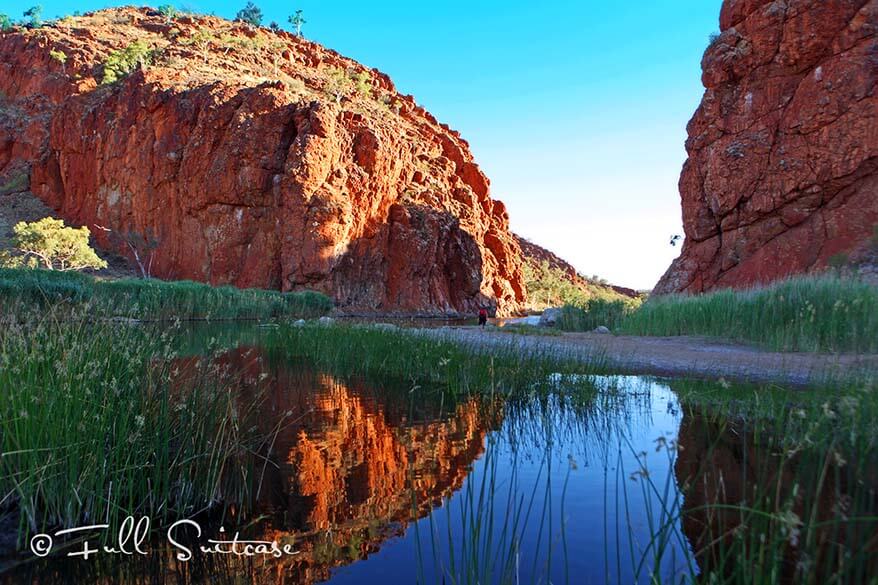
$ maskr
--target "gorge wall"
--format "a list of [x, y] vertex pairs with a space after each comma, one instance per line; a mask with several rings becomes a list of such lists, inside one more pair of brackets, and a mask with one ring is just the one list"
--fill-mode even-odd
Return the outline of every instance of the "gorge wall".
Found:
[[878, 244], [878, 100], [878, 0], [724, 0], [720, 20], [721, 33], [707, 49], [702, 61], [705, 96], [688, 127], [687, 158], [680, 181], [685, 241], [681, 256], [672, 264], [655, 289], [655, 293], [684, 292], [696, 293], [720, 287], [737, 287], [769, 281], [792, 274], [820, 270], [834, 257], [857, 259]]
[[[388, 77], [295, 35], [206, 16], [184, 16], [171, 20], [150, 9], [120, 8], [67, 18], [33, 30], [18, 27], [0, 34], [0, 196], [29, 190], [70, 223], [89, 227], [101, 247], [126, 256], [151, 256], [154, 276], [284, 290], [311, 289], [330, 294], [346, 310], [447, 313], [472, 312], [479, 306], [495, 306], [501, 315], [516, 311], [525, 298], [519, 246], [509, 230], [505, 205], [489, 197], [489, 181], [474, 162], [466, 141], [406, 96], [398, 94]], [[119, 81], [104, 84], [108, 62], [126, 56], [145, 62]]]

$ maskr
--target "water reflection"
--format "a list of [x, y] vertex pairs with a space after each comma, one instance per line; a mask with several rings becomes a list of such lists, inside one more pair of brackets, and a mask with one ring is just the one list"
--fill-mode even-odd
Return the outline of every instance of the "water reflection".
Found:
[[[214, 361], [230, 372], [230, 395], [242, 411], [257, 404], [259, 417], [239, 424], [253, 424], [273, 439], [227, 475], [249, 484], [252, 499], [199, 517], [209, 534], [216, 535], [220, 525], [242, 537], [293, 543], [298, 555], [275, 559], [198, 554], [191, 562], [178, 562], [164, 541], [155, 541], [152, 555], [142, 558], [102, 557], [93, 562], [55, 558], [29, 562], [2, 576], [3, 583], [648, 583], [693, 581], [704, 570], [729, 571], [740, 534], [780, 533], [787, 544], [777, 550], [789, 560], [781, 578], [793, 583], [803, 558], [793, 543], [794, 518], [816, 509], [815, 518], [826, 520], [849, 509], [876, 510], [874, 465], [808, 459], [785, 449], [761, 429], [693, 408], [683, 408], [669, 383], [632, 376], [593, 377], [590, 391], [568, 392], [565, 378], [555, 379], [559, 392], [550, 396], [524, 395], [504, 401], [458, 400], [406, 383], [383, 383], [381, 386], [314, 370], [279, 351], [266, 351], [257, 331], [236, 338], [245, 345], [222, 351]], [[827, 557], [803, 560], [832, 566], [843, 542], [854, 550], [875, 552], [874, 524], [847, 530], [843, 535], [825, 532]], [[777, 500], [778, 520], [763, 526], [729, 507], [771, 496]], [[178, 374], [182, 385], [204, 359], [196, 356], [179, 359]], [[818, 486], [801, 483], [801, 477], [837, 477]], [[220, 347], [235, 347], [235, 335], [224, 334]], [[857, 473], [866, 491], [851, 491]]]

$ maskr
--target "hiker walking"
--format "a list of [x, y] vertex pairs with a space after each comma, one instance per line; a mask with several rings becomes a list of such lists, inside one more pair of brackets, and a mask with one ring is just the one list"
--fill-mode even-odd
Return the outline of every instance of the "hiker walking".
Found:
[[483, 330], [487, 324], [488, 312], [484, 307], [479, 309], [478, 318], [479, 325]]

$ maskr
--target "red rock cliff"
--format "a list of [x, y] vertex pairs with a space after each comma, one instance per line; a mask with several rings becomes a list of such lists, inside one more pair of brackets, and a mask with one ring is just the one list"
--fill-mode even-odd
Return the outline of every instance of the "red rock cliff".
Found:
[[724, 0], [720, 20], [721, 34], [708, 48], [702, 60], [705, 97], [688, 127], [688, 160], [679, 179], [686, 239], [680, 258], [673, 263], [656, 288], [657, 293], [680, 291], [696, 293], [714, 288], [763, 283], [786, 275], [821, 269], [836, 254], [856, 253], [868, 244], [878, 220], [878, 0]]
[[[297, 36], [210, 17], [183, 17], [171, 22], [151, 10], [126, 8], [102, 11], [30, 31], [19, 28], [0, 36], [0, 185], [22, 183], [70, 222], [90, 226], [101, 246], [129, 256], [126, 240], [150, 238], [155, 242], [153, 273], [159, 277], [289, 290], [308, 288], [330, 293], [340, 306], [354, 310], [451, 312], [472, 311], [481, 304], [497, 304], [500, 314], [515, 311], [524, 299], [519, 248], [509, 231], [505, 205], [489, 197], [489, 181], [476, 165], [464, 139], [396, 90], [388, 77]], [[114, 84], [102, 85], [107, 57], [138, 42], [149, 50], [149, 63]]]

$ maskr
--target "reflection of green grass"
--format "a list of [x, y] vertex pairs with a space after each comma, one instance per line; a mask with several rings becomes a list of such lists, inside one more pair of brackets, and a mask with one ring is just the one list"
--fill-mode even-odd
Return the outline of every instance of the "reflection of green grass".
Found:
[[85, 274], [40, 270], [22, 270], [0, 269], [0, 302], [10, 308], [10, 312], [63, 303], [85, 310], [91, 317], [107, 317], [118, 316], [142, 319], [219, 319], [297, 317], [311, 317], [326, 314], [332, 307], [332, 301], [324, 295], [313, 292], [282, 293], [275, 291], [252, 289], [239, 289], [229, 286], [214, 287], [204, 284], [187, 281], [168, 282], [154, 279], [99, 280]]
[[[878, 404], [872, 389], [840, 388], [824, 391], [788, 392], [778, 388], [741, 387], [706, 382], [674, 382], [684, 410], [675, 471], [682, 488], [683, 507], [672, 515], [681, 517], [687, 534], [672, 534], [677, 529], [669, 522], [657, 527], [656, 538], [688, 538], [693, 545], [695, 557], [708, 582], [754, 583], [773, 575], [768, 582], [820, 583], [864, 583], [878, 572], [875, 536], [878, 532], [878, 501], [874, 498], [878, 483], [878, 431], [874, 425]], [[642, 478], [648, 489], [663, 489]], [[667, 502], [667, 510], [680, 502]]]
[[602, 324], [625, 334], [666, 336], [687, 335], [701, 335], [753, 342], [775, 350], [800, 351], [841, 351], [878, 352], [878, 288], [855, 280], [830, 275], [793, 278], [764, 287], [743, 291], [724, 290], [697, 296], [672, 295], [652, 298], [635, 311], [629, 311], [599, 303], [592, 311], [567, 307], [560, 328], [587, 330]]
[[104, 520], [115, 526], [127, 515], [150, 515], [158, 522], [186, 517], [225, 498], [244, 503], [255, 488], [251, 481], [250, 454], [262, 443], [249, 423], [260, 401], [256, 399], [243, 405], [236, 400], [237, 378], [210, 360], [177, 360], [166, 335], [150, 336], [141, 328], [45, 319], [5, 325], [0, 331], [0, 419], [3, 423], [0, 437], [0, 492], [3, 506], [17, 511], [21, 519], [21, 534], [53, 527], [70, 527], [84, 521]]
[[[571, 375], [592, 373], [604, 367], [597, 358], [593, 363], [561, 358], [550, 352], [523, 355], [517, 349], [512, 338], [508, 347], [500, 345], [489, 348], [467, 347], [451, 341], [441, 341], [403, 330], [385, 331], [367, 327], [340, 325], [328, 327], [313, 325], [301, 328], [284, 326], [267, 334], [268, 346], [284, 355], [304, 358], [315, 366], [342, 375], [359, 375], [381, 383], [389, 380], [406, 381], [412, 386], [433, 388], [459, 395], [477, 394], [481, 395], [518, 396], [552, 392], [558, 387], [551, 379], [551, 374]], [[569, 377], [572, 388], [586, 382], [580, 377]]]

